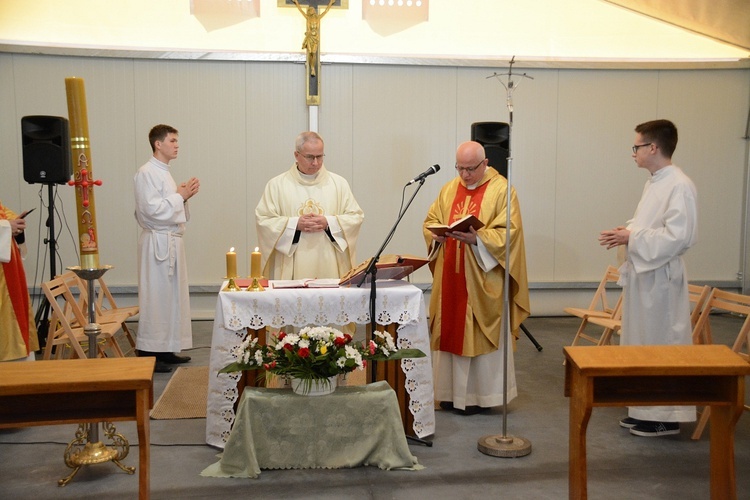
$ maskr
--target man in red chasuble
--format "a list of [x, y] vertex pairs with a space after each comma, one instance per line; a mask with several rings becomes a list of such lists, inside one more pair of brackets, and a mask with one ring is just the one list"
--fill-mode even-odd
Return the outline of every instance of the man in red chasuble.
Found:
[[21, 250], [15, 240], [22, 235], [26, 225], [25, 220], [13, 212], [0, 203], [0, 361], [23, 360], [34, 360], [34, 351], [39, 350], [37, 332], [31, 308], [27, 284], [23, 266]]
[[[489, 168], [484, 149], [480, 143], [469, 141], [461, 144], [456, 151], [456, 168], [458, 176], [443, 186], [438, 197], [431, 206], [424, 222], [423, 230], [431, 260], [433, 283], [430, 302], [430, 324], [435, 396], [443, 409], [454, 409], [465, 414], [477, 413], [485, 409], [503, 404], [503, 356], [510, 337], [505, 331], [501, 336], [505, 266], [508, 182], [495, 169]], [[530, 312], [523, 232], [520, 209], [516, 193], [512, 188], [510, 223], [510, 327], [516, 337], [521, 324]], [[441, 224], [448, 225], [472, 213], [484, 223], [484, 227], [466, 232], [449, 232], [442, 236], [433, 235], [425, 226]], [[508, 354], [507, 402], [517, 395], [512, 348]]]

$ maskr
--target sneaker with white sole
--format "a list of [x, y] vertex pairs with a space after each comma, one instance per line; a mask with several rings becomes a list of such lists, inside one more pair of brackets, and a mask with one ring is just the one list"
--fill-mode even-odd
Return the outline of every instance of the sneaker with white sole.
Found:
[[653, 437], [679, 434], [680, 430], [679, 423], [675, 422], [657, 422], [645, 421], [631, 428], [629, 432], [634, 435], [645, 437]]
[[630, 417], [625, 417], [619, 421], [619, 425], [623, 428], [630, 429], [640, 424], [648, 422]]

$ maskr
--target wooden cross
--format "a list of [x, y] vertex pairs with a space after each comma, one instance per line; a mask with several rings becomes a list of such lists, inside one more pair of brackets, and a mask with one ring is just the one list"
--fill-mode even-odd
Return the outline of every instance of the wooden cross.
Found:
[[291, 0], [306, 20], [306, 31], [302, 46], [306, 53], [307, 96], [306, 101], [308, 105], [320, 105], [319, 85], [320, 63], [320, 24], [321, 20], [335, 3], [341, 0], [330, 0], [322, 13], [318, 13], [318, 0], [302, 0], [302, 3], [307, 5], [307, 9], [303, 9], [302, 5], [299, 0]]

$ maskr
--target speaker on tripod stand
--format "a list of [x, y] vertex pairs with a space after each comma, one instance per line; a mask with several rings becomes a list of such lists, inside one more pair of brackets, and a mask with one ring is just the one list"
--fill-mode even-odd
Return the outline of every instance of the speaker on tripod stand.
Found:
[[[66, 118], [53, 116], [36, 115], [23, 117], [21, 123], [24, 180], [31, 184], [46, 184], [48, 188], [48, 216], [47, 220], [48, 234], [44, 241], [48, 248], [50, 267], [50, 280], [57, 276], [56, 263], [56, 244], [54, 224], [54, 184], [66, 184], [72, 176], [72, 167], [70, 147], [69, 124]], [[50, 305], [43, 294], [35, 316], [40, 348], [44, 348], [49, 322]]]

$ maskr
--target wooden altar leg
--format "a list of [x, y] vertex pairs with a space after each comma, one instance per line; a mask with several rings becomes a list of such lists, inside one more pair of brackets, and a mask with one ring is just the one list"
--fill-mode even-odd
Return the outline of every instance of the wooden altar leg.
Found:
[[[396, 393], [405, 433], [408, 435], [413, 435], [413, 429], [414, 419], [413, 415], [409, 409], [410, 399], [409, 395], [405, 388], [406, 382], [406, 378], [401, 368], [399, 359], [392, 361], [378, 361], [375, 368], [376, 372], [375, 381], [386, 381]], [[384, 328], [391, 335], [396, 343], [398, 339], [397, 332], [398, 323], [391, 323]], [[368, 325], [368, 339], [370, 338], [369, 327]]]
[[[265, 387], [265, 380], [258, 380], [258, 376], [262, 373], [261, 370], [247, 370], [241, 372], [241, 376], [237, 383], [238, 396], [234, 406], [235, 413], [237, 411], [237, 407], [245, 387]], [[246, 328], [247, 336], [259, 339], [259, 345], [267, 345], [267, 338], [266, 329], [265, 327], [258, 330], [249, 328]]]

